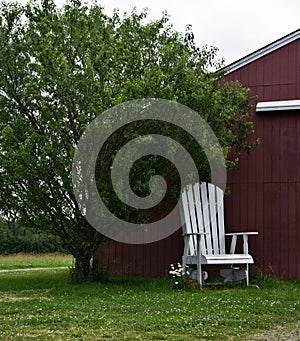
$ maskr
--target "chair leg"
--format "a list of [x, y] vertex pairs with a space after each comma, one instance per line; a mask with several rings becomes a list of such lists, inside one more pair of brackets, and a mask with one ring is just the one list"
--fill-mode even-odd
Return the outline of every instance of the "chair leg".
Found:
[[246, 264], [246, 284], [248, 288], [249, 285], [249, 264]]
[[182, 257], [182, 264], [183, 274], [185, 274], [186, 270], [187, 262], [186, 261], [186, 257]]
[[203, 283], [202, 274], [202, 267], [200, 262], [198, 262], [197, 270], [198, 274], [197, 272], [198, 278], [198, 282], [200, 285], [201, 287]]

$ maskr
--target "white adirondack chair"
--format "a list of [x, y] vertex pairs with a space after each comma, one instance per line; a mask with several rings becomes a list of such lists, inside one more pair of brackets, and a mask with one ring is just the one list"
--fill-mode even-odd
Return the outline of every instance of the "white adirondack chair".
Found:
[[[184, 271], [187, 265], [193, 264], [197, 265], [197, 280], [201, 286], [203, 282], [202, 265], [206, 264], [226, 266], [230, 265], [234, 269], [233, 264], [245, 265], [244, 276], [247, 286], [249, 285], [249, 264], [254, 263], [252, 256], [248, 254], [248, 236], [259, 234], [255, 232], [224, 233], [224, 220], [223, 191], [215, 185], [205, 182], [187, 186], [181, 195], [182, 209], [181, 215], [184, 241], [184, 250], [182, 264]], [[243, 254], [235, 254], [236, 243], [238, 236], [243, 236]], [[232, 236], [230, 252], [226, 254], [225, 247], [225, 236]]]

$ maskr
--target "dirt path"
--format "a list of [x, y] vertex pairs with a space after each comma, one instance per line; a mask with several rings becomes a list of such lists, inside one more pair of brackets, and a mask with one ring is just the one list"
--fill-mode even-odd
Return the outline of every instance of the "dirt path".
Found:
[[282, 326], [278, 326], [275, 328], [270, 330], [266, 330], [260, 333], [253, 335], [246, 339], [248, 341], [300, 341], [300, 320], [296, 323], [290, 324]]

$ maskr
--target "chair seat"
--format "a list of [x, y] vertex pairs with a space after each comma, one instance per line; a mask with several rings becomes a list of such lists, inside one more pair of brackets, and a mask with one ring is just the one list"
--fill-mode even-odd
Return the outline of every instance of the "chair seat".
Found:
[[[215, 254], [217, 255], [212, 254], [210, 255], [201, 255], [201, 263], [204, 264], [253, 264], [254, 262], [252, 256], [247, 254]], [[197, 264], [197, 256], [188, 256], [187, 259], [188, 263], [193, 264]]]
[[243, 254], [220, 254], [218, 255], [202, 255], [202, 263], [205, 264], [246, 264], [253, 263], [253, 259], [251, 255]]

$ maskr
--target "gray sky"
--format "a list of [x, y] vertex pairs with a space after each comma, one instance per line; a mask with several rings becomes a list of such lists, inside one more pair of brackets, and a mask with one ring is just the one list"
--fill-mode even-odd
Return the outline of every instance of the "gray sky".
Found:
[[[224, 57], [227, 65], [232, 62], [299, 28], [300, 28], [300, 0], [253, 0], [249, 1], [241, 0], [213, 0], [215, 1], [194, 0], [98, 0], [98, 3], [102, 5], [107, 13], [111, 14], [114, 8], [119, 8], [121, 13], [125, 11], [130, 11], [135, 6], [139, 11], [146, 7], [149, 9], [149, 18], [154, 19], [159, 18], [165, 9], [171, 17], [170, 20], [176, 30], [180, 31], [184, 31], [186, 24], [192, 24], [197, 45], [201, 46], [205, 44], [219, 47], [219, 57]], [[66, 0], [55, 0], [56, 4], [60, 5], [66, 2]]]

